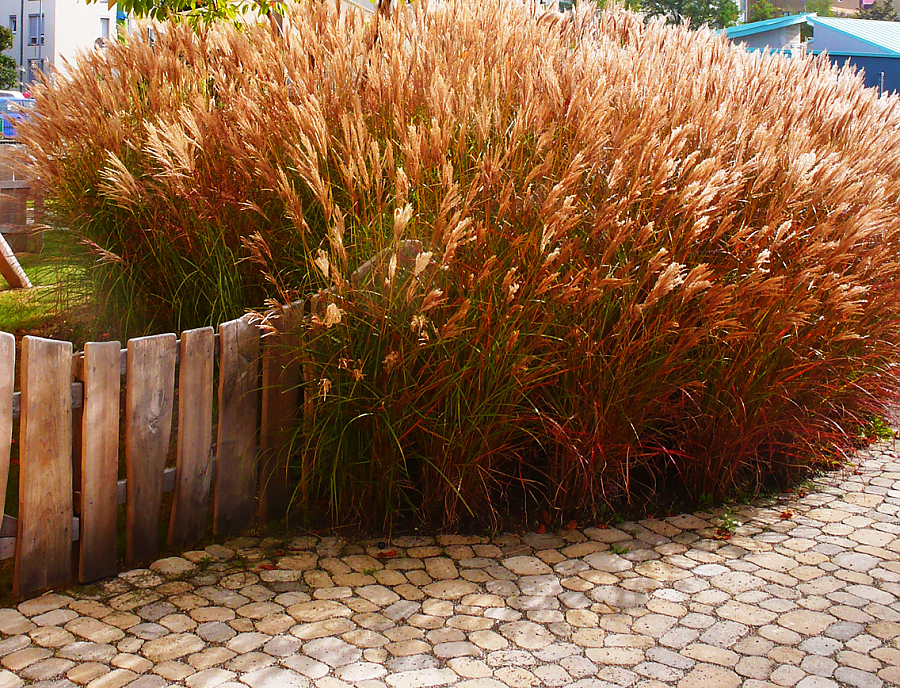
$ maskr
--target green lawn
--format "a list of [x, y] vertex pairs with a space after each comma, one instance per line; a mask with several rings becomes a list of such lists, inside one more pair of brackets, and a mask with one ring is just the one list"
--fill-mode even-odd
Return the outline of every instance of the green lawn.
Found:
[[73, 325], [73, 313], [83, 301], [73, 287], [83, 269], [72, 257], [72, 247], [69, 233], [65, 231], [45, 231], [44, 246], [40, 253], [22, 253], [16, 257], [33, 285], [32, 289], [11, 289], [4, 279], [0, 278], [0, 330], [13, 333], [19, 336], [30, 334], [71, 340], [76, 329]]

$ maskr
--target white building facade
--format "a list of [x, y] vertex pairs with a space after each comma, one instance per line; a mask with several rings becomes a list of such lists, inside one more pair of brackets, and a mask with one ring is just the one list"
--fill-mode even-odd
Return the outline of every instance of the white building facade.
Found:
[[27, 91], [36, 70], [46, 71], [49, 67], [64, 68], [64, 59], [73, 60], [78, 52], [93, 47], [98, 38], [106, 39], [116, 34], [116, 7], [109, 8], [105, 0], [89, 4], [82, 0], [0, 0], [0, 22], [13, 32], [13, 47], [4, 53], [14, 58], [18, 65], [22, 90]]

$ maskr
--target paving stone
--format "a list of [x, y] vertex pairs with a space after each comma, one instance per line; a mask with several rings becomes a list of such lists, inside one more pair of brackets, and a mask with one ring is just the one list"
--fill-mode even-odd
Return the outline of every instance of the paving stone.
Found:
[[518, 621], [504, 624], [499, 627], [499, 632], [510, 641], [522, 648], [532, 650], [540, 649], [549, 645], [552, 641], [552, 636], [546, 629], [539, 625], [529, 621]]
[[679, 688], [735, 688], [741, 684], [741, 679], [737, 674], [732, 671], [719, 666], [704, 664], [699, 664], [692, 670], [677, 684]]
[[47, 659], [31, 664], [19, 672], [20, 677], [33, 681], [46, 681], [60, 677], [76, 665], [73, 661], [52, 657]]
[[104, 644], [112, 643], [124, 637], [125, 633], [121, 629], [99, 620], [89, 617], [78, 617], [65, 624], [65, 630], [75, 635], [92, 642]]
[[225, 669], [239, 673], [252, 672], [271, 665], [276, 661], [274, 657], [262, 652], [247, 652], [239, 654], [233, 659], [230, 660], [223, 665]]
[[334, 619], [298, 625], [294, 626], [291, 630], [292, 635], [303, 640], [311, 640], [331, 636], [335, 636], [355, 630], [359, 627], [349, 619], [343, 618]]
[[145, 674], [141, 676], [134, 681], [128, 684], [129, 688], [163, 688], [168, 685], [167, 681], [158, 675]]
[[76, 664], [66, 673], [66, 678], [79, 685], [85, 685], [89, 683], [93, 680], [111, 671], [107, 665], [96, 662], [88, 662]]
[[401, 672], [386, 676], [385, 681], [393, 688], [428, 688], [432, 686], [448, 685], [457, 681], [458, 677], [451, 669], [423, 669], [421, 670]]
[[[55, 648], [64, 646], [76, 641], [76, 637], [64, 629], [54, 626], [44, 626], [36, 629], [30, 632], [29, 636], [34, 643], [43, 647]], [[14, 638], [19, 638], [23, 636], [14, 636]]]
[[4, 667], [14, 672], [19, 672], [29, 666], [47, 658], [52, 655], [51, 651], [44, 648], [39, 648], [31, 646], [11, 653], [3, 657], [0, 663]]
[[240, 680], [251, 688], [309, 688], [310, 682], [308, 678], [296, 672], [289, 669], [277, 667], [269, 667], [243, 675]]
[[463, 580], [445, 580], [431, 583], [421, 588], [426, 595], [446, 600], [452, 600], [461, 598], [474, 593], [478, 591], [478, 586], [471, 582]]
[[88, 688], [118, 688], [130, 684], [138, 678], [138, 675], [126, 669], [115, 669], [91, 681], [87, 684]]
[[18, 611], [22, 614], [28, 616], [34, 616], [38, 615], [67, 606], [74, 600], [71, 597], [54, 593], [47, 593], [38, 597], [23, 602], [18, 605]]
[[834, 677], [841, 685], [850, 686], [857, 688], [881, 688], [883, 681], [877, 675], [851, 667], [842, 666], [837, 668], [834, 672]]
[[321, 638], [306, 643], [303, 648], [303, 652], [310, 657], [331, 667], [336, 667], [359, 661], [363, 652], [358, 648], [349, 644], [338, 638]]
[[141, 647], [141, 653], [148, 659], [154, 663], [179, 658], [192, 653], [198, 652], [205, 647], [204, 641], [198, 636], [191, 634], [172, 634], [155, 640], [148, 641]]
[[823, 632], [832, 624], [837, 620], [832, 616], [819, 612], [803, 610], [799, 610], [780, 616], [777, 621], [778, 624], [803, 635], [817, 635]]

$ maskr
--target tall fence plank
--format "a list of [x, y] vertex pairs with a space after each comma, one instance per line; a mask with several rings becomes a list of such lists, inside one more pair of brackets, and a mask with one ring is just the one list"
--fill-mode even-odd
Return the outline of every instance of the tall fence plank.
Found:
[[220, 350], [218, 400], [217, 470], [214, 509], [214, 532], [218, 535], [235, 534], [245, 529], [252, 522], [255, 508], [257, 446], [258, 377], [260, 338], [259, 329], [244, 317], [220, 325]]
[[262, 399], [260, 445], [260, 496], [259, 513], [261, 523], [279, 519], [285, 515], [289, 502], [288, 462], [291, 443], [296, 426], [301, 396], [302, 371], [296, 345], [299, 338], [290, 330], [299, 315], [299, 305], [293, 310], [287, 310], [278, 320], [279, 333], [264, 337], [262, 344]]
[[82, 417], [81, 502], [79, 578], [82, 583], [116, 575], [116, 522], [119, 434], [120, 370], [120, 342], [92, 342], [85, 345], [83, 368], [84, 396]]
[[0, 521], [5, 511], [5, 504], [9, 472], [13, 414], [13, 398], [15, 367], [15, 339], [13, 335], [5, 332], [0, 332]]
[[206, 534], [208, 499], [212, 472], [211, 439], [213, 393], [213, 364], [215, 336], [212, 328], [207, 327], [182, 332], [180, 347], [179, 402], [176, 484], [168, 536], [169, 545], [173, 547], [201, 540]]
[[72, 477], [71, 454], [72, 432], [72, 413], [70, 387], [72, 371], [72, 343], [25, 336], [22, 346], [19, 512], [17, 531], [14, 583], [14, 595], [25, 595], [49, 587], [66, 584], [71, 578]]
[[127, 491], [126, 502], [126, 561], [129, 565], [154, 559], [159, 553], [159, 525], [163, 475], [170, 439], [174, 397], [176, 350], [176, 338], [173, 333], [129, 340], [127, 345], [125, 434]]

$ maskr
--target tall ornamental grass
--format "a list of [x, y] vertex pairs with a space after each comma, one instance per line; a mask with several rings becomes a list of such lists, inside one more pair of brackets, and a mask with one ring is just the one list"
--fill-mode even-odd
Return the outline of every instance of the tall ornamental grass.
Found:
[[38, 115], [20, 129], [59, 212], [105, 257], [94, 274], [119, 303], [183, 326], [229, 316], [272, 297], [321, 292], [296, 333], [307, 403], [293, 446], [303, 504], [340, 522], [379, 524], [405, 514], [434, 526], [497, 519], [509, 510], [540, 508], [560, 518], [594, 518], [610, 505], [725, 495], [739, 487], [789, 478], [848, 449], [858, 428], [897, 398], [897, 347], [900, 336], [900, 102], [863, 88], [861, 78], [810, 56], [753, 55], [710, 32], [648, 23], [620, 9], [538, 14], [528, 2], [449, 0], [436, 5], [415, 4], [380, 19], [312, 0], [291, 8], [283, 26], [211, 27], [196, 35], [185, 26], [157, 26], [87, 56], [36, 93]]

